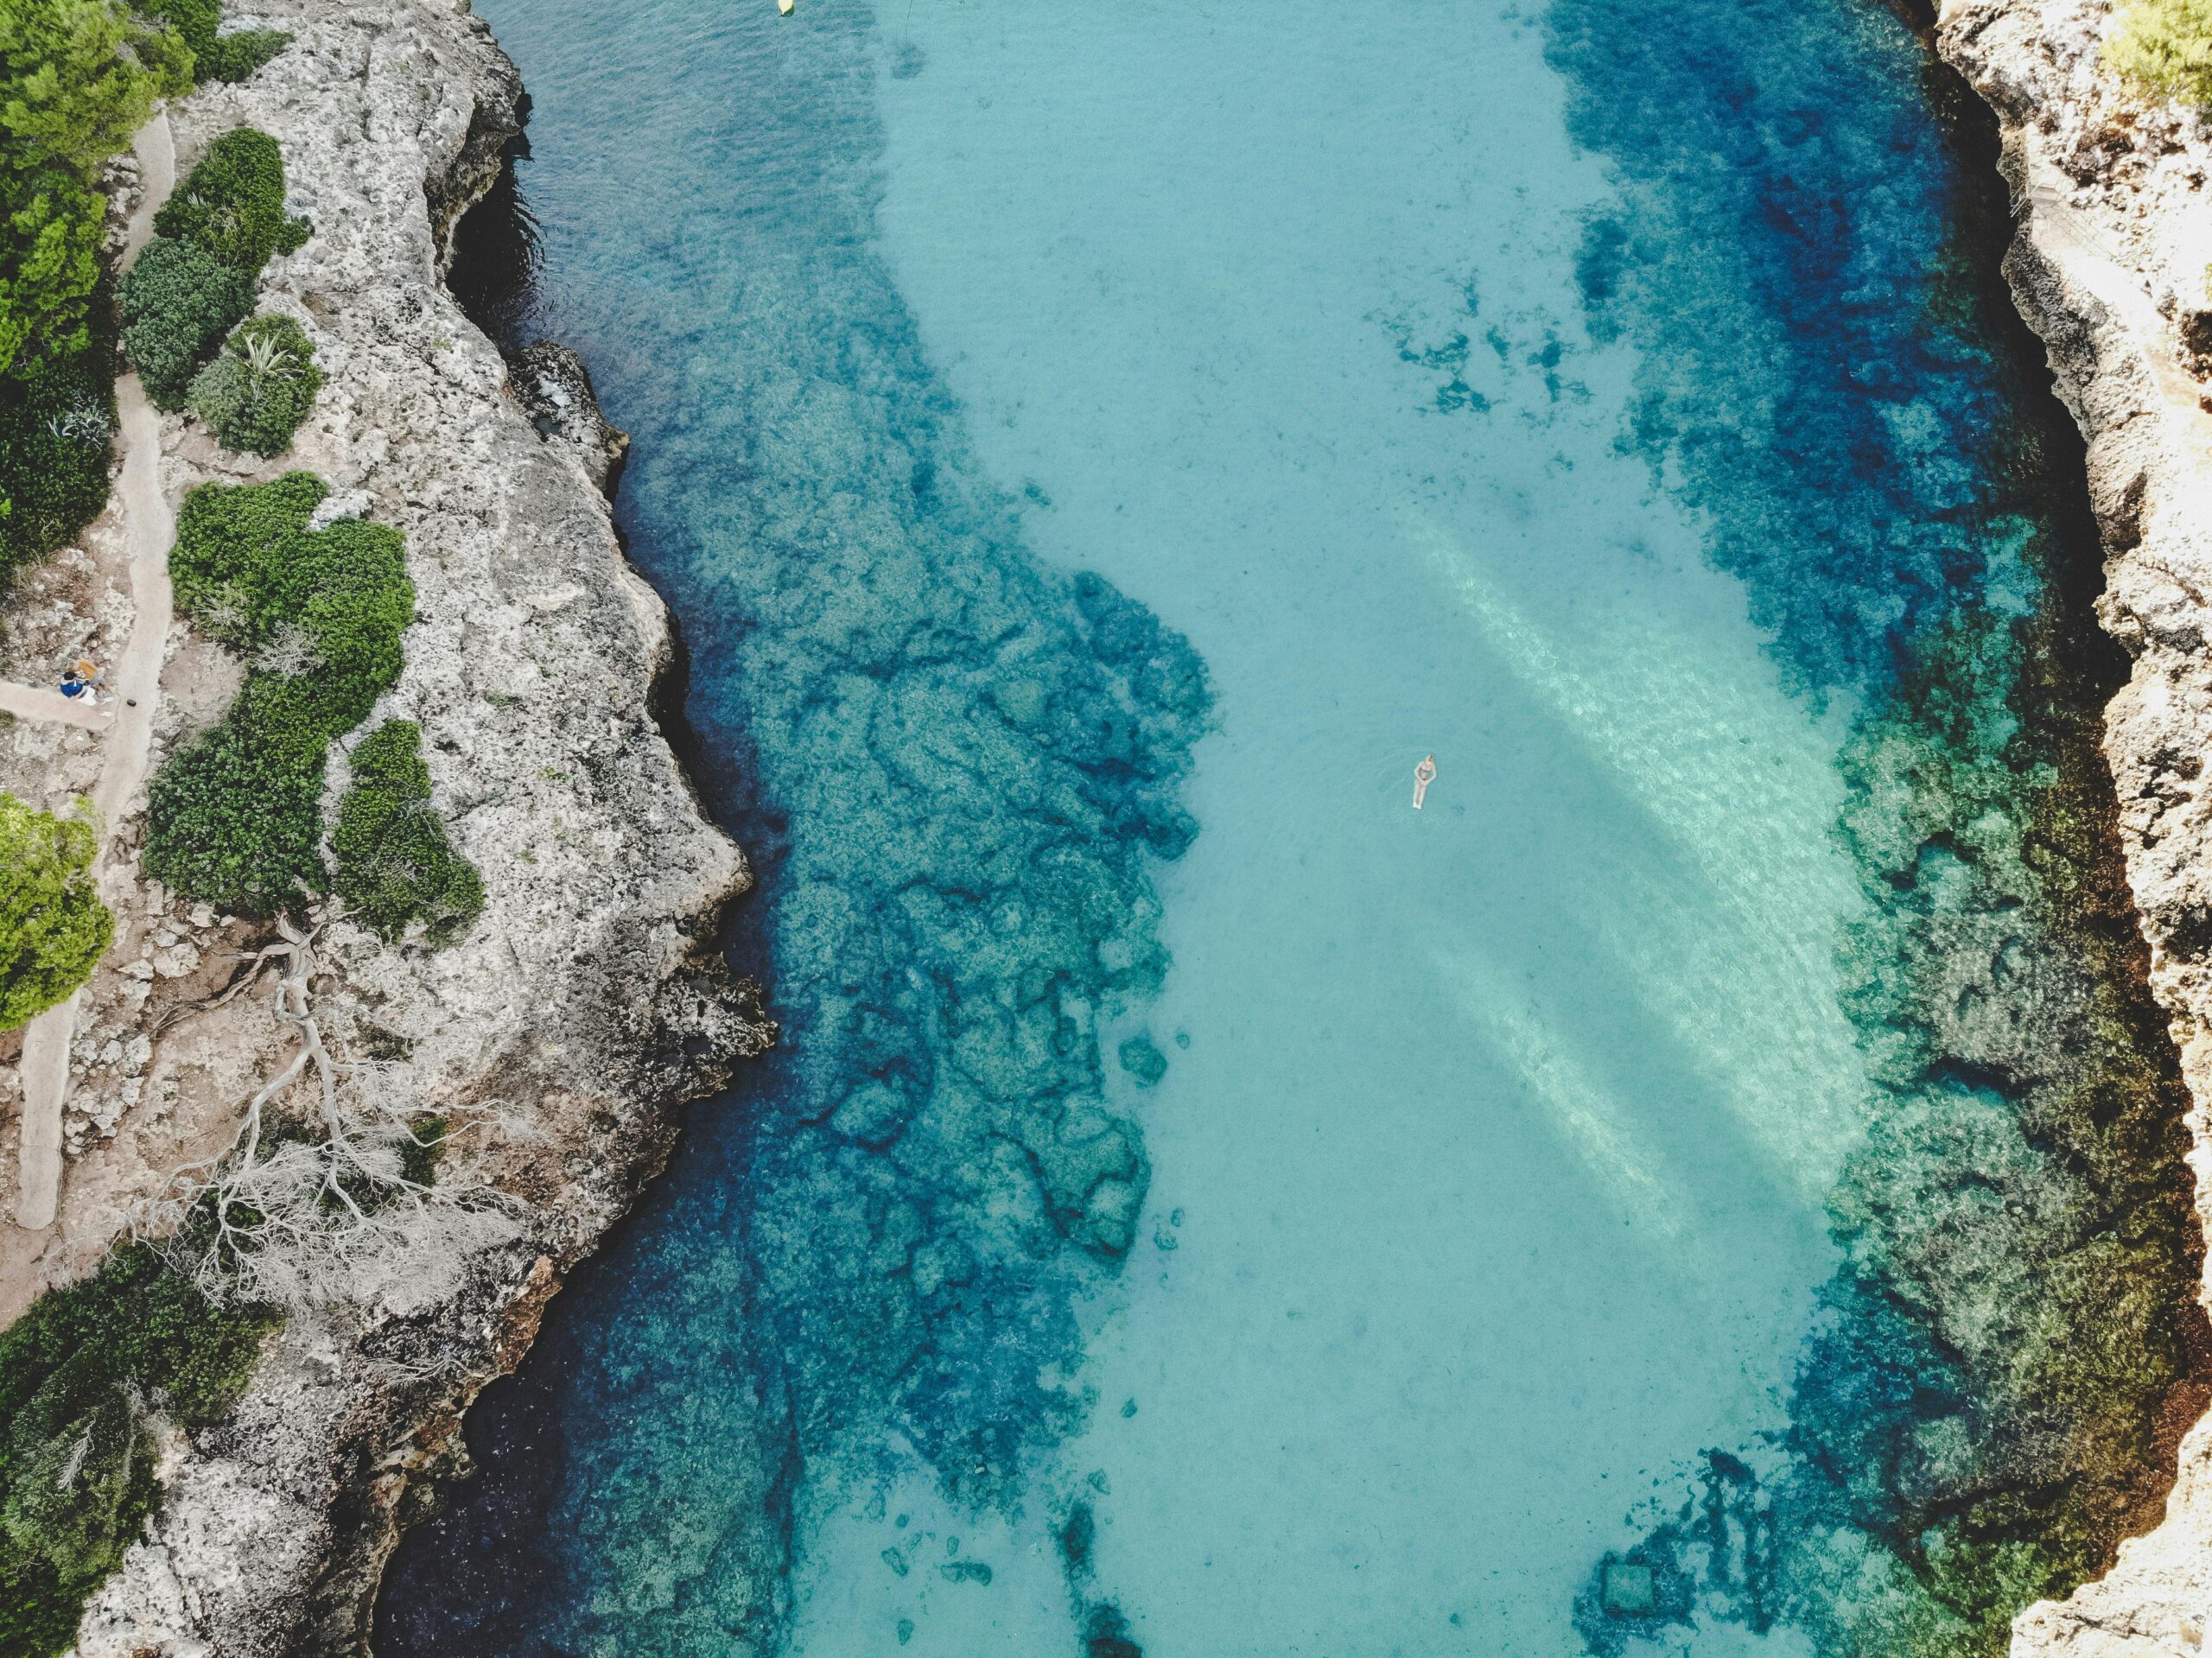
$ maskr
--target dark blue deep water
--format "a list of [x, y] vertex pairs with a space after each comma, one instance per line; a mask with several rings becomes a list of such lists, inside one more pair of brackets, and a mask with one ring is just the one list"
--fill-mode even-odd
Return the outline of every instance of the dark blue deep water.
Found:
[[522, 1375], [488, 1391], [468, 1430], [481, 1470], [405, 1541], [378, 1610], [378, 1651], [399, 1655], [1481, 1655], [1993, 1654], [2019, 1607], [2080, 1580], [2156, 1508], [2196, 1351], [2177, 1089], [2118, 884], [2094, 718], [2117, 669], [2090, 626], [2078, 458], [1993, 275], [2004, 209], [1985, 135], [1904, 20], [1862, 0], [1156, 4], [828, 0], [479, 0], [535, 98], [518, 195], [481, 211], [461, 279], [506, 334], [572, 344], [636, 446], [617, 516], [683, 632], [694, 770], [761, 873], [731, 949], [766, 986], [783, 1045], [728, 1096], [697, 1108], [670, 1177], [560, 1300]]

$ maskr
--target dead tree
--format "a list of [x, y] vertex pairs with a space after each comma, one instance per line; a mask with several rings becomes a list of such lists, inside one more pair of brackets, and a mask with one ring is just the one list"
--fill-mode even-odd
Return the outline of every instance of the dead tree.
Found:
[[[164, 1191], [134, 1219], [134, 1235], [149, 1240], [215, 1300], [276, 1305], [291, 1310], [346, 1301], [365, 1305], [391, 1288], [448, 1274], [480, 1249], [513, 1236], [518, 1229], [500, 1194], [480, 1180], [474, 1163], [454, 1159], [459, 1137], [446, 1130], [427, 1138], [415, 1126], [425, 1115], [398, 1066], [334, 1055], [314, 1001], [315, 933], [278, 917], [279, 942], [264, 948], [232, 990], [252, 983], [266, 962], [277, 965], [273, 1008], [298, 1039], [289, 1062], [250, 1098], [233, 1140], [218, 1155], [177, 1171]], [[410, 1151], [445, 1153], [435, 1180], [411, 1175]]]

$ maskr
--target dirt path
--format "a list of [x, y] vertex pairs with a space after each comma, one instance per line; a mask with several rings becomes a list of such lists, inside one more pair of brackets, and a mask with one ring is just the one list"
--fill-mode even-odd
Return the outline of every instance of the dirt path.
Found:
[[[160, 424], [135, 372], [117, 384], [124, 461], [117, 492], [126, 537], [134, 620], [130, 638], [107, 682], [109, 732], [99, 778], [92, 795], [105, 835], [94, 872], [111, 904], [130, 886], [107, 863], [114, 825], [145, 778], [162, 662], [172, 620], [172, 597], [167, 562], [175, 524], [160, 488]], [[20, 1065], [24, 1099], [16, 1223], [33, 1231], [50, 1227], [56, 1213], [63, 1166], [62, 1128], [70, 1048], [82, 992], [35, 1019], [26, 1029]], [[166, 114], [157, 114], [134, 140], [144, 192], [130, 223], [125, 257], [133, 257], [151, 234], [151, 219], [174, 187], [174, 141]]]
[[87, 708], [82, 701], [64, 696], [60, 692], [9, 682], [0, 682], [0, 711], [27, 720], [70, 724], [96, 730], [107, 730], [112, 722], [112, 710], [105, 701]]

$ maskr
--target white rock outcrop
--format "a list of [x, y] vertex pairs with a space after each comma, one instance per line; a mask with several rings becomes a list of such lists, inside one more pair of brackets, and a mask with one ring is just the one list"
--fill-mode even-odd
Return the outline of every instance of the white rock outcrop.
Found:
[[[667, 1153], [676, 1105], [709, 1092], [771, 1032], [712, 947], [721, 909], [748, 881], [738, 849], [705, 821], [655, 716], [652, 689], [672, 648], [664, 606], [622, 560], [598, 476], [613, 441], [594, 410], [524, 410], [499, 354], [444, 291], [440, 273], [451, 227], [495, 179], [518, 124], [518, 77], [463, 0], [251, 0], [233, 19], [292, 30], [296, 42], [245, 86], [205, 87], [170, 110], [181, 172], [225, 130], [251, 124], [281, 141], [294, 211], [314, 223], [307, 245], [267, 268], [260, 306], [296, 317], [314, 341], [327, 384], [293, 454], [265, 466], [220, 454], [190, 422], [165, 421], [163, 486], [173, 501], [195, 483], [314, 470], [334, 488], [327, 515], [366, 516], [404, 530], [419, 606], [401, 682], [377, 714], [419, 721], [439, 810], [487, 888], [484, 916], [452, 949], [390, 946], [340, 921], [317, 943], [325, 1026], [458, 1127], [520, 1224], [515, 1239], [401, 1264], [357, 1299], [288, 1321], [231, 1421], [172, 1450], [161, 1513], [86, 1611], [80, 1658], [358, 1650], [407, 1474], [447, 1452], [461, 1410], [484, 1381], [518, 1359], [563, 1270], [593, 1246]], [[205, 1010], [253, 929], [142, 885], [144, 912], [120, 916], [119, 947], [89, 988], [69, 1109], [73, 1156], [42, 1272], [48, 1281], [81, 1270], [158, 1170], [115, 1147], [217, 1145], [285, 1044], [254, 996]], [[175, 684], [165, 684], [156, 758], [218, 715], [227, 695], [218, 650], [179, 627], [170, 642]], [[588, 398], [580, 375], [559, 378], [563, 398]], [[133, 859], [141, 826], [124, 821], [118, 840]]]
[[[2151, 101], [2123, 86], [2100, 60], [2114, 9], [2104, 0], [1953, 0], [1939, 18], [1937, 48], [1998, 114], [2017, 226], [2004, 270], [2023, 315], [2045, 342], [2058, 391], [2086, 436], [2090, 490], [2108, 562], [2100, 619], [2133, 657], [2131, 679], [2107, 708], [2104, 748], [2115, 780], [2126, 869], [2152, 955], [2152, 987], [2169, 1015], [2191, 1096], [2197, 1208], [2212, 1227], [2212, 783], [2204, 772], [2212, 741], [2212, 124], [2198, 113]], [[2212, 1418], [2187, 1432], [2164, 1522], [2151, 1534], [2123, 1543], [2112, 1572], [2060, 1603], [2039, 1603], [2015, 1621], [2013, 1654], [2091, 1658], [2176, 1658], [2204, 1651], [2212, 1629]]]

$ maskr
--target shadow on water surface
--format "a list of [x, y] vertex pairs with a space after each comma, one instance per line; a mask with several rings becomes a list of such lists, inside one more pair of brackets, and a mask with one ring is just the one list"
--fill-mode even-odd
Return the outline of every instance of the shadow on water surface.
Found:
[[[1852, 699], [1842, 839], [1872, 906], [1838, 952], [1846, 998], [1883, 1102], [1830, 1206], [1845, 1250], [1772, 1442], [1707, 1450], [1638, 1543], [1597, 1566], [1576, 1620], [1594, 1651], [1695, 1640], [1694, 1615], [1802, 1629], [1825, 1655], [1994, 1653], [2018, 1606], [2079, 1580], [2154, 1516], [2208, 1374], [2177, 1082], [2121, 882], [2097, 718], [2125, 667], [2091, 617], [2097, 562], [2075, 440], [1993, 271], [2006, 227], [1987, 119], [1893, 17], [1866, 4], [1712, 6], [1557, 0], [1548, 25], [1580, 141], [1614, 162], [1624, 205], [1591, 222], [1581, 264], [1592, 332], [1632, 340], [1643, 366], [1626, 443], [1711, 522], [1710, 556], [1739, 578], [1800, 694]], [[887, 275], [855, 249], [870, 185], [768, 147], [729, 163], [798, 168], [776, 213], [823, 226], [750, 226], [740, 246], [687, 270], [694, 308], [667, 320], [664, 359], [627, 374], [654, 413], [619, 514], [691, 632], [701, 787], [764, 877], [731, 944], [775, 988], [787, 1050], [730, 1098], [700, 1108], [671, 1178], [556, 1304], [522, 1375], [488, 1388], [467, 1429], [481, 1471], [408, 1534], [378, 1604], [378, 1652], [401, 1655], [766, 1651], [787, 1618], [791, 1499], [804, 1457], [903, 1438], [962, 1499], [1010, 1501], [1021, 1459], [1080, 1420], [1085, 1401], [1038, 1378], [1077, 1350], [1069, 1299], [1119, 1259], [1148, 1172], [1135, 1129], [1102, 1109], [1101, 1008], [1143, 1000], [1162, 969], [1146, 859], [1178, 852], [1192, 830], [1174, 797], [1207, 708], [1203, 670], [1181, 642], [1104, 584], [1044, 573], [966, 454]], [[543, 246], [511, 178], [462, 227], [454, 287], [505, 346], [541, 323], [527, 283]], [[757, 73], [817, 133], [853, 123], [865, 75], [830, 47], [779, 46], [731, 67], [733, 99]], [[746, 310], [745, 420], [694, 401], [676, 344]], [[1119, 1613], [1091, 1603], [1090, 1507], [1053, 1515], [1088, 1658], [1134, 1658]], [[716, 513], [700, 518], [677, 486], [685, 474], [716, 481]], [[566, 1423], [580, 1409], [613, 1429], [579, 1444]]]

